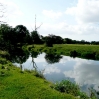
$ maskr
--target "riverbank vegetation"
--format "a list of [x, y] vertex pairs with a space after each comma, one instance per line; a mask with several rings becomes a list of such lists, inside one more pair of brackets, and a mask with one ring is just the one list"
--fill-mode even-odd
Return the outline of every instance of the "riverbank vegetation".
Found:
[[5, 50], [10, 52], [17, 47], [22, 47], [24, 45], [43, 44], [48, 47], [53, 47], [53, 44], [65, 44], [84, 45], [86, 44], [86, 46], [89, 45], [99, 45], [99, 41], [92, 41], [88, 42], [90, 41], [80, 40], [82, 41], [73, 40], [69, 38], [62, 38], [62, 37], [51, 34], [50, 34], [47, 36], [43, 36], [38, 33], [38, 31], [33, 31], [29, 32], [29, 30], [23, 25], [17, 25], [16, 27], [12, 27], [7, 24], [1, 24], [0, 27], [0, 48], [1, 50]]
[[[42, 74], [42, 73], [36, 70], [36, 64], [33, 59], [33, 58], [37, 57], [37, 55], [43, 52], [47, 53], [46, 54], [45, 58], [47, 62], [52, 64], [53, 63], [57, 62], [63, 57], [60, 55], [68, 55], [72, 57], [79, 57], [91, 59], [99, 60], [99, 42], [97, 41], [88, 42], [83, 40], [80, 41], [72, 40], [68, 38], [64, 38], [50, 34], [50, 35], [44, 37], [44, 36], [38, 34], [38, 32], [36, 31], [29, 32], [29, 31], [26, 27], [22, 25], [18, 25], [15, 27], [14, 28], [10, 26], [7, 24], [1, 24], [0, 27], [0, 99], [47, 99], [74, 99], [78, 97], [78, 98], [85, 99], [84, 97], [88, 98], [89, 99], [89, 98], [87, 95], [83, 94], [84, 95], [82, 98], [82, 91], [81, 93], [79, 88], [78, 93], [80, 93], [75, 95], [71, 93], [73, 88], [75, 92], [78, 87], [74, 87], [77, 85], [70, 83], [71, 86], [67, 87], [67, 83], [63, 84], [63, 82], [56, 85], [53, 84], [47, 81], [46, 80]], [[24, 63], [29, 57], [30, 55], [32, 58], [31, 62], [33, 63], [33, 68], [35, 69], [34, 71], [26, 70], [23, 71], [22, 67], [22, 63]], [[16, 63], [20, 64], [20, 68], [17, 67], [12, 64], [12, 63]], [[69, 88], [70, 89], [69, 92], [66, 92], [67, 89], [65, 88]], [[61, 90], [65, 90], [65, 92], [59, 91]], [[94, 99], [93, 97], [90, 98]], [[62, 86], [64, 85], [65, 87]]]
[[73, 57], [73, 58], [78, 57], [88, 59], [99, 60], [99, 46], [97, 45], [88, 45], [74, 44], [54, 44], [53, 47], [45, 47], [45, 45], [35, 45], [34, 44], [35, 48], [32, 47], [32, 45], [28, 45], [27, 48], [28, 49], [34, 50], [33, 49], [40, 52], [44, 52], [48, 54], [52, 54], [57, 55], [55, 54], [61, 55], [65, 55]]
[[[89, 99], [89, 97], [86, 95], [86, 93], [80, 91], [80, 89], [78, 85], [69, 81], [70, 80], [62, 81], [63, 82], [53, 84], [53, 83], [47, 81], [42, 74], [37, 71], [31, 70], [25, 70], [23, 71], [19, 68], [15, 66], [8, 60], [4, 58], [0, 57], [0, 99], [31, 99], [79, 99], [77, 98], [84, 99]], [[94, 93], [92, 97], [90, 97], [92, 99], [96, 99]]]

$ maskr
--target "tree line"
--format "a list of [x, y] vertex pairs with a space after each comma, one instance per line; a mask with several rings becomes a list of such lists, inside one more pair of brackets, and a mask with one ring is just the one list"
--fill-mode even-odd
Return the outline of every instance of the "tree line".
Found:
[[14, 27], [7, 25], [9, 24], [1, 24], [0, 27], [0, 49], [3, 50], [10, 50], [18, 46], [22, 46], [26, 44], [45, 44], [46, 46], [50, 46], [50, 47], [54, 45], [52, 44], [92, 44], [99, 45], [99, 41], [93, 41], [89, 42], [84, 40], [79, 41], [77, 40], [73, 40], [69, 38], [62, 38], [61, 36], [57, 36], [53, 34], [49, 34], [48, 36], [43, 36], [38, 33], [38, 31], [35, 31], [35, 30], [31, 32], [29, 32], [29, 30], [25, 27], [27, 26], [21, 25], [17, 25], [17, 26], [13, 28]]

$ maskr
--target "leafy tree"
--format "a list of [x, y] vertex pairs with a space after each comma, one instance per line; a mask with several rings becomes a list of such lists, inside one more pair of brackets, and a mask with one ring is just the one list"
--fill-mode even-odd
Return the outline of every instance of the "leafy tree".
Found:
[[1, 24], [0, 27], [0, 39], [1, 43], [0, 44], [3, 50], [4, 48], [4, 50], [11, 49], [13, 44], [14, 46], [16, 42], [16, 35], [14, 33], [14, 29], [10, 26], [6, 24]]
[[41, 44], [42, 43], [40, 37], [40, 35], [36, 32], [38, 31], [32, 31], [31, 34], [32, 42], [35, 44]]
[[21, 44], [26, 43], [27, 43], [27, 39], [28, 40], [30, 36], [29, 37], [29, 32], [27, 28], [25, 26], [21, 25], [17, 25], [15, 28], [15, 32], [17, 33], [17, 42]]
[[66, 44], [72, 44], [72, 39], [66, 38], [64, 40], [65, 45]]
[[52, 47], [54, 43], [55, 44], [62, 44], [63, 42], [63, 41], [62, 37], [51, 34], [50, 34], [44, 38], [43, 36], [43, 41], [45, 41], [46, 46]]
[[49, 35], [50, 36], [46, 36], [45, 41], [45, 45], [49, 47], [53, 47], [53, 41], [51, 36]]

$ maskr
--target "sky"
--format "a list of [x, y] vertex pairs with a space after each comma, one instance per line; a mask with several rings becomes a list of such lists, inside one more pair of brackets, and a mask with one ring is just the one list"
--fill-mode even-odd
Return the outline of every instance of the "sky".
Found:
[[[41, 24], [41, 27], [37, 30], [40, 35], [47, 36], [48, 34], [52, 34], [60, 36], [63, 38], [69, 38], [74, 40], [78, 40], [95, 41], [99, 41], [99, 4], [99, 0], [0, 0], [0, 3], [3, 5], [3, 9], [1, 5], [0, 8], [1, 11], [2, 9], [4, 16], [2, 19], [0, 16], [0, 20], [2, 20], [6, 22], [10, 25], [14, 27], [21, 24], [27, 27], [27, 28], [30, 32], [34, 30], [35, 28], [35, 14], [36, 16], [36, 25], [38, 28]], [[0, 12], [0, 14], [1, 16], [2, 12]]]

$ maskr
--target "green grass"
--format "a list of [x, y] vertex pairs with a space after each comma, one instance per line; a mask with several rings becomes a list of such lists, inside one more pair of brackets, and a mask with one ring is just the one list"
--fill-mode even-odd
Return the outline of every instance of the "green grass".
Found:
[[50, 87], [51, 85], [51, 83], [46, 80], [39, 77], [37, 77], [36, 78], [35, 73], [34, 71], [30, 71], [26, 70], [22, 72], [21, 70], [20, 72], [20, 68], [13, 66], [12, 63], [3, 58], [0, 58], [0, 61], [2, 61], [2, 65], [0, 62], [0, 99], [75, 99], [75, 97], [71, 95], [67, 94], [61, 93], [55, 90]]
[[[47, 53], [51, 53], [49, 52], [53, 53], [52, 52], [57, 54], [70, 56], [74, 57], [78, 57], [90, 59], [99, 60], [99, 45], [87, 45], [73, 44], [54, 44], [54, 46], [52, 47], [46, 47], [43, 45], [35, 45], [35, 48], [32, 49], [36, 49], [38, 51], [46, 52]], [[32, 45], [27, 46], [29, 47]]]
[[99, 46], [97, 45], [84, 45], [70, 44], [64, 44], [60, 45], [54, 45], [54, 49], [55, 47], [57, 49], [59, 53], [62, 52], [64, 53], [62, 54], [69, 55], [69, 52], [75, 50], [80, 53], [87, 52], [99, 52]]

